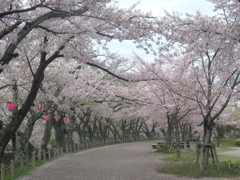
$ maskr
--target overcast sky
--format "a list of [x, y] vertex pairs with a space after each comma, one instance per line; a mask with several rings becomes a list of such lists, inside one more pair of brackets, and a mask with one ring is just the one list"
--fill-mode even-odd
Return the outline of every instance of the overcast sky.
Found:
[[[193, 14], [198, 10], [199, 10], [204, 14], [206, 14], [211, 15], [213, 12], [213, 7], [212, 3], [206, 0], [141, 0], [140, 5], [137, 7], [145, 11], [152, 11], [154, 15], [159, 15], [163, 14], [164, 10], [171, 11], [178, 11], [183, 13], [187, 12], [188, 13]], [[138, 1], [136, 0], [118, 0], [120, 8], [121, 7], [128, 7], [132, 5], [134, 3]]]
[[[209, 15], [210, 16], [214, 14], [213, 10], [214, 8], [212, 3], [206, 0], [141, 0], [140, 5], [137, 7], [140, 9], [147, 12], [152, 10], [153, 15], [157, 16], [161, 16], [164, 15], [164, 10], [171, 12], [173, 11], [177, 11], [182, 13], [183, 14], [187, 13], [191, 14], [195, 14], [198, 10], [203, 14]], [[132, 53], [133, 51], [146, 59], [150, 59], [149, 60], [153, 58], [153, 56], [147, 55], [143, 52], [143, 50], [136, 49], [134, 45], [127, 41], [120, 43], [118, 41], [114, 41], [108, 45], [110, 46], [112, 51], [117, 52], [125, 57], [132, 57], [133, 55]], [[129, 7], [136, 2], [138, 1], [136, 0], [118, 0], [119, 7], [125, 8]]]

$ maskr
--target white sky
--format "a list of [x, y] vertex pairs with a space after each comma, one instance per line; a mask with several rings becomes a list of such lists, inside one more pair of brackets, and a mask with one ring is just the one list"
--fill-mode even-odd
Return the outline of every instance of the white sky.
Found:
[[[138, 8], [144, 11], [152, 11], [154, 15], [159, 15], [163, 14], [164, 10], [171, 11], [178, 11], [183, 13], [187, 12], [188, 13], [193, 14], [198, 10], [199, 10], [204, 14], [210, 15], [213, 14], [213, 7], [212, 3], [206, 0], [141, 0], [139, 5]], [[128, 7], [132, 5], [134, 3], [138, 1], [136, 0], [118, 0], [119, 6], [122, 7]]]
[[[213, 10], [214, 8], [213, 4], [210, 2], [206, 0], [141, 0], [140, 4], [138, 8], [145, 12], [152, 11], [153, 15], [158, 16], [163, 16], [164, 14], [164, 10], [169, 11], [167, 12], [177, 11], [182, 13], [183, 14], [187, 13], [190, 14], [195, 14], [197, 10], [198, 11], [199, 11], [203, 14], [209, 15], [210, 16], [214, 14]], [[136, 49], [134, 45], [130, 42], [125, 41], [120, 43], [118, 41], [114, 41], [109, 44], [109, 46], [113, 52], [118, 52], [122, 56], [131, 58], [133, 55], [132, 53], [133, 51], [145, 59], [151, 61], [154, 57], [150, 55], [146, 55], [143, 50], [139, 49]], [[118, 0], [119, 7], [126, 8], [137, 2], [137, 0]]]

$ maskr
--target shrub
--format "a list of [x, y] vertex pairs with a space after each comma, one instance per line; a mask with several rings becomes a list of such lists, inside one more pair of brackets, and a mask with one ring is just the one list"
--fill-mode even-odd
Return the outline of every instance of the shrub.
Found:
[[235, 140], [235, 145], [240, 146], [240, 138], [239, 138]]

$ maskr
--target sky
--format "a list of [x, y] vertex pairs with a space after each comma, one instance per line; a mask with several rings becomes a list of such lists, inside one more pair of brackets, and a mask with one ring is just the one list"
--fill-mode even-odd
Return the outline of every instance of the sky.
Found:
[[[210, 16], [214, 14], [213, 10], [214, 8], [213, 4], [210, 2], [206, 0], [141, 0], [140, 5], [136, 7], [140, 9], [143, 11], [152, 11], [153, 15], [157, 16], [161, 16], [164, 15], [164, 10], [169, 11], [167, 12], [177, 11], [182, 13], [183, 14], [187, 13], [190, 14], [195, 14], [198, 10], [203, 14], [209, 15]], [[124, 57], [131, 58], [133, 55], [133, 51], [142, 57], [146, 59], [150, 60], [154, 57], [150, 55], [146, 55], [143, 51], [144, 50], [136, 49], [135, 46], [131, 42], [127, 42], [127, 41], [119, 43], [118, 41], [114, 41], [109, 44], [109, 46], [113, 52], [117, 52], [124, 56]], [[137, 0], [118, 0], [119, 7], [126, 8], [137, 2]]]
[[[186, 12], [192, 14], [199, 10], [204, 14], [208, 14], [209, 15], [213, 14], [213, 4], [210, 2], [206, 0], [141, 0], [140, 5], [139, 4], [138, 8], [144, 11], [152, 11], [154, 15], [162, 15], [164, 14], [164, 10], [171, 11], [178, 11], [184, 13]], [[136, 0], [118, 0], [120, 8], [121, 7], [128, 7], [132, 5], [134, 3], [138, 1]]]

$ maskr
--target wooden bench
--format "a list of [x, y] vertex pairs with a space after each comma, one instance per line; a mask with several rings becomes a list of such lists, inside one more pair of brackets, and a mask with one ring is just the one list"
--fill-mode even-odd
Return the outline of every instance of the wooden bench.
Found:
[[[172, 142], [171, 145], [170, 149], [177, 149], [178, 144], [176, 142]], [[185, 143], [184, 142], [180, 142], [179, 144], [180, 148], [184, 149], [185, 145]]]
[[165, 143], [163, 142], [158, 142], [157, 144], [153, 144], [152, 147], [154, 149], [156, 149], [161, 148], [165, 146]]
[[163, 142], [158, 142], [159, 147], [161, 148], [165, 146], [165, 143]]
[[154, 149], [158, 149], [159, 147], [159, 145], [157, 144], [152, 144], [152, 148]]

